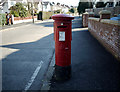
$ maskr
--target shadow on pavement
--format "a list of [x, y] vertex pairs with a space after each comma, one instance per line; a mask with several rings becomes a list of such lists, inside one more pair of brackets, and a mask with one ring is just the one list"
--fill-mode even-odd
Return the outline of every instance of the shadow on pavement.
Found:
[[79, 16], [75, 17], [75, 18], [72, 22], [72, 29], [81, 28], [82, 28], [82, 17], [77, 17]]
[[30, 90], [40, 90], [40, 87], [42, 83], [42, 80], [47, 70], [49, 64], [54, 53], [54, 43], [53, 34], [51, 34], [45, 37], [40, 39], [40, 40], [33, 42], [24, 43], [14, 44], [6, 45], [2, 46], [3, 48], [14, 49], [18, 49], [18, 51], [14, 52], [11, 54], [10, 54], [2, 60], [2, 86], [3, 90], [24, 90], [25, 86], [29, 81], [36, 68], [37, 68], [40, 62], [42, 61], [43, 63], [41, 67], [41, 69], [36, 78], [34, 82], [33, 83], [32, 88], [31, 86]]
[[120, 62], [119, 62], [108, 52], [106, 50], [96, 39], [92, 37], [92, 35], [86, 30], [82, 30], [84, 31], [77, 31], [72, 33], [73, 36], [72, 41], [72, 56], [71, 54], [72, 61], [71, 67], [72, 65], [72, 76], [70, 80], [62, 82], [56, 82], [54, 78], [52, 78], [51, 83], [51, 89], [49, 90], [120, 90]]
[[45, 22], [41, 23], [34, 24], [39, 26], [40, 24], [40, 26], [49, 27], [53, 27], [53, 22]]

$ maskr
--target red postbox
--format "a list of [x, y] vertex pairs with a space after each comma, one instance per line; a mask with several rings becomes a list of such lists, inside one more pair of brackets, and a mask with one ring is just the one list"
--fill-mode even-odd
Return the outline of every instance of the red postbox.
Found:
[[71, 70], [71, 47], [72, 33], [71, 28], [72, 30], [72, 22], [71, 20], [75, 18], [69, 15], [63, 14], [56, 14], [58, 15], [54, 15], [53, 14], [52, 19], [55, 20], [54, 25], [54, 32], [55, 48], [55, 76], [57, 80], [65, 79], [69, 77], [68, 76], [70, 77], [71, 73], [70, 74]]

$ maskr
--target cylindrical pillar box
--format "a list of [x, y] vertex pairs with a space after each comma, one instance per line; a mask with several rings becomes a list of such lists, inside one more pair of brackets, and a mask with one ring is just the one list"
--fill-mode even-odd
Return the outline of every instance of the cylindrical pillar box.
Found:
[[54, 22], [54, 31], [55, 47], [55, 76], [56, 80], [65, 80], [69, 78], [70, 78], [71, 72], [71, 47], [72, 33], [71, 29], [72, 22], [71, 20], [75, 18], [69, 15], [63, 14], [56, 14], [58, 15], [54, 15], [53, 14], [52, 19], [56, 20]]

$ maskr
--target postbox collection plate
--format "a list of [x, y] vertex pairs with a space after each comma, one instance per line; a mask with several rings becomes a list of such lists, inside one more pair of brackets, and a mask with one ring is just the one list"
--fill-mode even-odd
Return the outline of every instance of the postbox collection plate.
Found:
[[63, 31], [59, 31], [59, 41], [65, 41], [65, 32]]

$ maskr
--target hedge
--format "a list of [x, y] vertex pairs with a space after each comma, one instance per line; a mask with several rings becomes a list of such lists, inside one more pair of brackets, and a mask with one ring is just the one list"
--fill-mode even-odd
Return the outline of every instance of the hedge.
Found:
[[6, 14], [0, 14], [0, 25], [5, 25], [6, 23]]
[[43, 12], [43, 20], [48, 19], [50, 19], [53, 14], [53, 12]]

